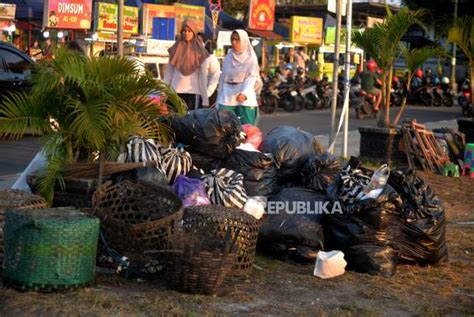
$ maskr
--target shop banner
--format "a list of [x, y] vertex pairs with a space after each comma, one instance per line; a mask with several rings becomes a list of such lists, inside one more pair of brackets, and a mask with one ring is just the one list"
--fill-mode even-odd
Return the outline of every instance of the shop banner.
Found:
[[[102, 3], [97, 3], [96, 16], [96, 31], [117, 32], [118, 16], [118, 4]], [[139, 7], [124, 6], [123, 11], [123, 32], [128, 33], [134, 34], [138, 34], [139, 20]]]
[[168, 50], [175, 42], [176, 41], [162, 40], [148, 39], [147, 42], [147, 53], [156, 55], [167, 56], [169, 55]]
[[152, 34], [153, 20], [154, 17], [163, 18], [169, 18], [174, 19], [176, 16], [175, 7], [171, 5], [161, 5], [151, 4], [145, 3], [147, 4], [143, 4], [143, 17], [142, 24], [143, 22], [142, 28], [144, 35]]
[[306, 17], [296, 16], [292, 16], [291, 20], [290, 39], [291, 42], [299, 43], [316, 44], [322, 44], [323, 18]]
[[13, 20], [15, 19], [16, 9], [16, 4], [6, 4], [0, 3], [0, 19], [3, 20]]
[[46, 0], [44, 9], [43, 24], [45, 27], [63, 29], [91, 29], [92, 5], [92, 0]]
[[275, 0], [251, 0], [249, 10], [249, 29], [274, 31], [273, 30], [275, 18], [274, 12], [275, 10]]
[[197, 22], [197, 32], [205, 32], [205, 7], [201, 6], [188, 5], [184, 4], [177, 3], [173, 6], [175, 6], [176, 17], [175, 20], [176, 20], [175, 24], [176, 34], [179, 34], [181, 31], [183, 21], [187, 18], [194, 18]]

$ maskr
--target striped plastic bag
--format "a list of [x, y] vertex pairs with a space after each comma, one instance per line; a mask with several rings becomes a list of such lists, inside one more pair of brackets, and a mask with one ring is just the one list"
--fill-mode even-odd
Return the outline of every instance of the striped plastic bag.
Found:
[[212, 204], [221, 205], [231, 208], [237, 208], [242, 209], [247, 201], [247, 195], [243, 185], [244, 176], [232, 170], [222, 168], [218, 170], [213, 170], [208, 174], [204, 175], [203, 179], [206, 185], [207, 192]]
[[192, 159], [190, 153], [184, 150], [183, 145], [179, 145], [175, 148], [169, 147], [163, 147], [159, 148], [159, 152], [162, 158], [161, 166], [165, 173], [167, 177], [169, 184], [173, 184], [179, 175], [185, 175], [191, 170], [192, 166]]
[[161, 167], [161, 156], [158, 150], [159, 146], [155, 142], [153, 139], [146, 139], [142, 137], [136, 136], [132, 136], [128, 138], [127, 147], [127, 155], [126, 162], [140, 162], [157, 161], [157, 167]]

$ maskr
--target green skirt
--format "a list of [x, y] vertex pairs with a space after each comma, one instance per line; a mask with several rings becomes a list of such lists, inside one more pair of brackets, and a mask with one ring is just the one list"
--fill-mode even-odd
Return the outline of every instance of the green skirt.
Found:
[[227, 110], [236, 114], [240, 119], [241, 124], [251, 124], [255, 126], [257, 125], [257, 123], [258, 107], [239, 106], [227, 106], [220, 104], [218, 106], [219, 109], [223, 109]]

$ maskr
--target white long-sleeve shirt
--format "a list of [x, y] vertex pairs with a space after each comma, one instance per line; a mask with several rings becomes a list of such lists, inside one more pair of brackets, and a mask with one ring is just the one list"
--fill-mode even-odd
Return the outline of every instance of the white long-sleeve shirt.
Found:
[[209, 106], [208, 95], [208, 64], [204, 61], [196, 71], [191, 74], [187, 76], [184, 75], [180, 72], [172, 65], [168, 64], [164, 78], [164, 82], [172, 87], [177, 93], [188, 94], [196, 94], [201, 96], [202, 100], [202, 104], [205, 106]]
[[208, 96], [212, 95], [216, 89], [218, 85], [221, 72], [220, 69], [220, 65], [219, 61], [215, 55], [211, 54], [205, 61], [207, 65], [208, 78], [207, 89]]
[[[237, 84], [233, 84], [225, 83], [222, 76], [221, 76], [217, 101], [217, 104], [221, 104], [227, 106], [236, 106], [238, 105], [243, 106], [256, 107], [258, 106], [256, 93], [255, 88], [258, 76], [250, 76], [245, 79], [242, 83]], [[237, 96], [240, 94], [245, 95], [247, 99], [241, 103], [237, 101]]]

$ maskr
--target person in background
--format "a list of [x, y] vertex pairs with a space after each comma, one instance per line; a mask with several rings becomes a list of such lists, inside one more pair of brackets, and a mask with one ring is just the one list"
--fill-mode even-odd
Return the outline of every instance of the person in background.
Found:
[[258, 111], [258, 107], [256, 91], [257, 91], [261, 82], [259, 74], [259, 67], [258, 60], [250, 42], [247, 32], [243, 30], [237, 30], [231, 33], [231, 40], [232, 48], [224, 59], [221, 79], [220, 80], [218, 96], [217, 102], [219, 109], [225, 109], [233, 112], [239, 117], [242, 124], [248, 123], [256, 126]]
[[198, 32], [197, 36], [210, 55], [204, 62], [207, 65], [203, 66], [207, 69], [208, 76], [207, 87], [207, 92], [209, 99], [209, 106], [211, 107], [215, 105], [217, 98], [217, 87], [219, 82], [220, 74], [220, 64], [218, 59], [213, 53], [213, 45], [212, 41], [208, 40], [206, 42], [206, 37], [202, 32]]
[[54, 57], [54, 49], [51, 38], [47, 38], [46, 43], [45, 49], [43, 51], [43, 59], [48, 60], [52, 60]]
[[199, 40], [196, 33], [197, 23], [195, 19], [187, 19], [182, 23], [181, 35], [174, 45], [168, 50], [169, 54], [169, 61], [164, 78], [164, 82], [172, 87], [185, 102], [190, 110], [196, 109], [209, 106], [208, 89], [208, 72], [206, 60], [210, 55]]
[[305, 72], [307, 68], [306, 65], [309, 60], [309, 56], [304, 52], [304, 48], [300, 46], [295, 54], [295, 69], [302, 68]]
[[361, 88], [366, 92], [376, 97], [374, 108], [375, 111], [378, 111], [382, 100], [381, 90], [376, 88], [375, 85], [377, 84], [381, 85], [381, 82], [376, 72], [377, 68], [377, 63], [373, 60], [369, 60], [366, 65], [366, 69], [361, 75]]
[[31, 56], [34, 60], [38, 60], [42, 59], [43, 55], [43, 51], [40, 46], [38, 40], [35, 40], [32, 46], [30, 47], [29, 52], [30, 58]]

